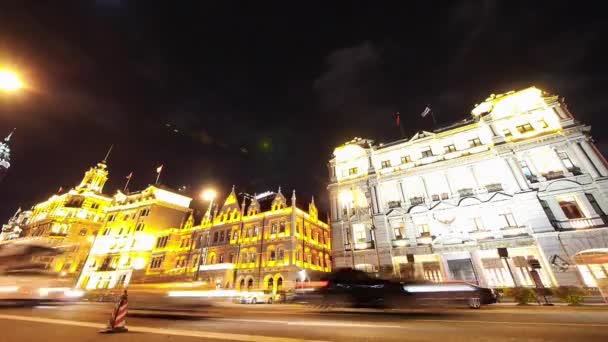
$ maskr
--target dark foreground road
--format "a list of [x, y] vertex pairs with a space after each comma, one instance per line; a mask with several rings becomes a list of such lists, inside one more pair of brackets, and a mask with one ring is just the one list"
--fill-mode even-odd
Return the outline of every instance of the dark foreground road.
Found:
[[61, 306], [7, 307], [0, 308], [0, 341], [42, 341], [49, 342], [82, 341], [236, 341], [289, 342], [320, 341], [554, 341], [608, 341], [608, 310], [600, 307], [571, 308], [567, 307], [488, 307], [481, 310], [457, 309], [422, 309], [397, 312], [353, 310], [318, 312], [298, 307], [278, 305], [233, 305], [185, 311], [131, 310], [127, 322], [130, 332], [123, 334], [104, 335], [97, 332], [104, 327], [109, 315], [110, 306], [101, 304], [74, 304]]

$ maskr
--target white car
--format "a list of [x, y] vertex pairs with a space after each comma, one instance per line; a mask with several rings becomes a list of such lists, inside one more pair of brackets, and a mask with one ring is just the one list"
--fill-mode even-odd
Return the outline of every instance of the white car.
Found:
[[40, 270], [21, 270], [17, 271], [11, 271], [0, 273], [0, 300], [33, 301], [66, 301], [75, 300], [83, 296], [83, 291], [71, 287], [72, 280], [64, 278], [59, 273]]
[[270, 293], [258, 292], [247, 292], [239, 297], [238, 302], [242, 304], [272, 304], [274, 300], [274, 295]]

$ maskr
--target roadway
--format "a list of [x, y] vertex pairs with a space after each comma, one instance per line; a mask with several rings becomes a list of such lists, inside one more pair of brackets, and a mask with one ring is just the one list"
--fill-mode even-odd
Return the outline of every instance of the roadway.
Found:
[[0, 307], [0, 341], [42, 341], [46, 342], [73, 341], [248, 341], [277, 342], [340, 341], [439, 341], [608, 341], [608, 307], [544, 307], [488, 306], [478, 310], [459, 308], [430, 308], [394, 311], [370, 310], [341, 310], [319, 311], [292, 305], [248, 305], [228, 304], [210, 307], [182, 307], [164, 311], [157, 308], [130, 308], [127, 324], [130, 332], [119, 334], [100, 334], [111, 313], [111, 304], [87, 303], [77, 303], [68, 305], [8, 306]]

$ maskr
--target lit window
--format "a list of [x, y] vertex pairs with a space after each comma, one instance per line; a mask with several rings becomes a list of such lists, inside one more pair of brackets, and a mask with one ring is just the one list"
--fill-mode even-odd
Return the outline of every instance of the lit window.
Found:
[[257, 237], [259, 233], [259, 229], [256, 225], [256, 227], [254, 227], [253, 234], [254, 237]]
[[394, 227], [394, 231], [395, 237], [396, 239], [400, 239], [403, 238], [402, 227], [400, 226], [396, 226], [398, 227]]
[[478, 138], [473, 138], [475, 139], [470, 139], [469, 142], [470, 147], [474, 147], [481, 146], [482, 144], [481, 140]]
[[516, 128], [518, 131], [518, 132], [522, 134], [528, 132], [533, 131], [534, 129], [531, 124], [527, 123], [525, 124], [516, 126]]
[[418, 224], [418, 229], [421, 235], [422, 236], [426, 236], [430, 235], [430, 226], [427, 224], [420, 224], [419, 226]]
[[381, 167], [383, 168], [387, 168], [391, 167], [391, 163], [390, 160], [385, 160], [381, 162]]
[[274, 261], [276, 258], [276, 252], [273, 250], [272, 249], [269, 253], [269, 259], [270, 261]]
[[80, 236], [85, 236], [87, 233], [87, 229], [81, 229], [79, 233]]
[[508, 137], [506, 138], [512, 137], [512, 133], [510, 129], [506, 128], [502, 130], [504, 137]]
[[560, 207], [568, 219], [578, 219], [586, 217], [581, 210], [575, 198], [571, 196], [567, 197], [559, 198], [559, 203]]
[[543, 128], [548, 128], [549, 126], [547, 122], [543, 119], [542, 119], [538, 121], [540, 127]]
[[237, 230], [236, 229], [233, 233], [233, 240], [238, 240], [238, 235], [239, 235]]
[[421, 152], [422, 158], [424, 158], [433, 156], [432, 150], [429, 147], [428, 149], [424, 150]]
[[571, 172], [577, 169], [577, 168], [572, 162], [568, 155], [564, 152], [558, 152], [558, 155], [561, 160], [566, 168]]
[[412, 162], [411, 157], [410, 155], [406, 155], [406, 156], [401, 157], [401, 163], [403, 163], [403, 164]]
[[456, 150], [456, 148], [454, 144], [451, 144], [444, 147], [444, 153], [448, 153], [455, 152]]
[[159, 256], [161, 257], [153, 257], [150, 264], [150, 269], [155, 269], [160, 268], [164, 260], [164, 256]]
[[136, 231], [143, 231], [144, 229], [144, 224], [141, 222], [137, 224], [136, 227]]
[[106, 228], [104, 231], [103, 235], [106, 236], [108, 236], [109, 235], [111, 230], [109, 229], [111, 228]]
[[366, 225], [360, 224], [353, 224], [353, 235], [355, 239], [355, 242], [361, 243], [367, 241], [365, 226]]
[[284, 260], [284, 250], [282, 249], [278, 249], [277, 253], [278, 255], [278, 260]]
[[279, 233], [284, 233], [285, 231], [285, 223], [283, 222], [281, 222], [279, 226]]
[[474, 217], [472, 220], [476, 231], [480, 231], [484, 230], [484, 226], [481, 217]]
[[277, 232], [277, 227], [276, 223], [273, 223], [271, 227], [271, 234], [276, 234]]
[[162, 236], [164, 237], [160, 237], [157, 239], [156, 248], [162, 248], [166, 247], [168, 240], [169, 237], [167, 236]]
[[522, 171], [526, 178], [530, 179], [530, 178], [534, 176], [526, 161], [520, 161], [520, 164]]
[[352, 167], [354, 168], [350, 168], [348, 171], [349, 176], [357, 175], [358, 173], [358, 169], [357, 167]]
[[223, 263], [224, 261], [224, 256], [222, 253], [219, 257], [219, 263]]
[[507, 213], [499, 214], [503, 219], [505, 224], [505, 227], [516, 227], [518, 226], [515, 220], [515, 219], [514, 215], [510, 212], [505, 212]]

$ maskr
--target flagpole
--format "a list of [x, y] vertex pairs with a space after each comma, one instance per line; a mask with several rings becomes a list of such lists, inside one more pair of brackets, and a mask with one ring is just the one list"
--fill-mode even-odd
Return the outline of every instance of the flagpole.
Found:
[[126, 193], [127, 189], [128, 186], [132, 176], [132, 173], [130, 173], [130, 174], [127, 178], [127, 180], [123, 190], [124, 193]]
[[156, 183], [154, 184], [158, 185], [159, 179], [162, 172], [162, 167], [157, 173]]

